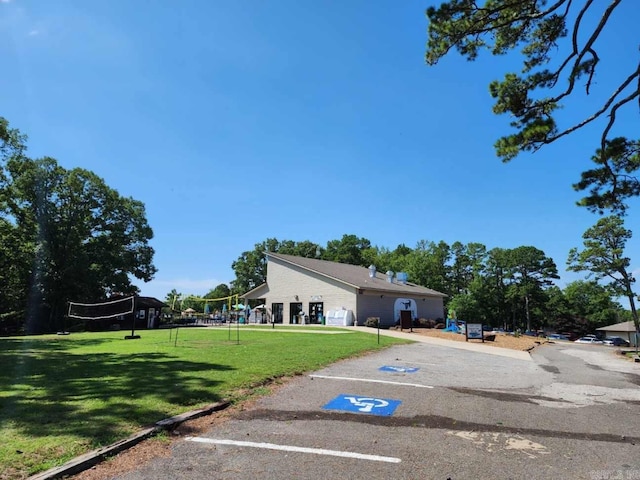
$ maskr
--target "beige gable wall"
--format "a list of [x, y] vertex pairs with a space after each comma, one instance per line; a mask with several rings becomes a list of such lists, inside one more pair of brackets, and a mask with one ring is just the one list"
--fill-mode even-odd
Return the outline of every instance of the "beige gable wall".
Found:
[[[303, 311], [308, 314], [310, 302], [322, 302], [325, 316], [329, 310], [339, 309], [343, 307], [356, 313], [356, 297], [354, 288], [326, 277], [318, 275], [290, 264], [284, 264], [272, 257], [267, 264], [267, 282], [270, 290], [266, 296], [266, 305], [270, 312], [272, 303], [283, 303], [284, 310], [283, 315], [283, 323], [289, 323], [290, 313], [290, 303], [302, 302]], [[322, 297], [313, 301], [312, 297]], [[297, 294], [298, 300], [294, 299]]]

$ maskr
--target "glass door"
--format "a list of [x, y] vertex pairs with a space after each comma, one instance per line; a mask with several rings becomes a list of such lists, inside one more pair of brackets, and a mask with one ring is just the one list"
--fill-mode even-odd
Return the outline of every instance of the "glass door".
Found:
[[302, 311], [302, 303], [301, 303], [295, 302], [297, 303], [290, 303], [289, 315], [289, 319], [291, 324], [296, 324], [300, 323], [299, 318], [299, 316]]
[[272, 313], [272, 319], [273, 323], [277, 323], [282, 324], [283, 322], [283, 303], [272, 303], [271, 307]]
[[322, 323], [322, 319], [324, 318], [323, 307], [323, 302], [315, 302], [309, 304], [309, 319], [311, 324], [318, 324]]

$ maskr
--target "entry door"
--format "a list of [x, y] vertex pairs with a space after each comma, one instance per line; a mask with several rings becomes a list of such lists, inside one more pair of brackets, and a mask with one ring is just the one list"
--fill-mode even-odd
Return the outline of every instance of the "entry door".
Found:
[[272, 303], [272, 319], [273, 323], [283, 324], [283, 303]]
[[409, 310], [401, 310], [400, 313], [400, 322], [401, 330], [404, 329], [412, 329], [412, 312]]
[[290, 303], [289, 316], [289, 320], [291, 324], [295, 324], [299, 323], [298, 318], [299, 320], [299, 315], [302, 310], [302, 303]]
[[323, 311], [323, 302], [315, 302], [309, 304], [309, 317], [310, 323], [315, 324], [320, 323], [320, 318], [324, 316]]

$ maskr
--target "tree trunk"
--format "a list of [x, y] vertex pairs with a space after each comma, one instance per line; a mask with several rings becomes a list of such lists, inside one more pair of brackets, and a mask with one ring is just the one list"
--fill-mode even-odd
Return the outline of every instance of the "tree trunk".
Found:
[[625, 285], [627, 296], [629, 300], [631, 310], [636, 332], [635, 337], [636, 354], [638, 354], [638, 350], [639, 346], [638, 345], [638, 341], [640, 337], [640, 325], [637, 311], [635, 306], [634, 297], [633, 291], [631, 290], [631, 286], [630, 282], [626, 281]]

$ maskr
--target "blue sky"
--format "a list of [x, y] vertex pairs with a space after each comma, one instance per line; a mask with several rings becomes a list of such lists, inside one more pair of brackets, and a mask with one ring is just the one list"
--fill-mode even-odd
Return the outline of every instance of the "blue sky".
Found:
[[[433, 0], [399, 2], [264, 0], [169, 1], [141, 2], [114, 0], [108, 2], [0, 0], [0, 52], [3, 62], [1, 115], [27, 135], [30, 156], [53, 156], [66, 168], [81, 167], [94, 171], [121, 194], [144, 202], [154, 234], [156, 279], [140, 286], [142, 294], [163, 298], [172, 289], [198, 295], [235, 278], [230, 264], [243, 252], [269, 237], [298, 241], [309, 240], [323, 245], [348, 233], [367, 238], [375, 245], [394, 249], [400, 242], [412, 247], [421, 239], [484, 243], [489, 248], [534, 245], [556, 260], [564, 283], [580, 277], [564, 272], [568, 249], [581, 246], [581, 235], [598, 217], [574, 205], [581, 196], [570, 188], [589, 165], [602, 124], [590, 127], [532, 155], [523, 155], [505, 165], [494, 155], [493, 141], [509, 131], [508, 118], [492, 115], [487, 83], [518, 67], [513, 58], [484, 56], [470, 64], [455, 53], [430, 69], [424, 62], [427, 23], [423, 12]], [[616, 29], [598, 46], [603, 65], [591, 97], [578, 96], [565, 110], [589, 113], [612, 86], [607, 82], [637, 65], [637, 21], [640, 4], [625, 2], [615, 14]], [[622, 115], [615, 133], [637, 137], [638, 115], [635, 109]], [[634, 238], [627, 247], [635, 268], [640, 267], [640, 252]], [[627, 228], [635, 229], [638, 205], [627, 218]]]

